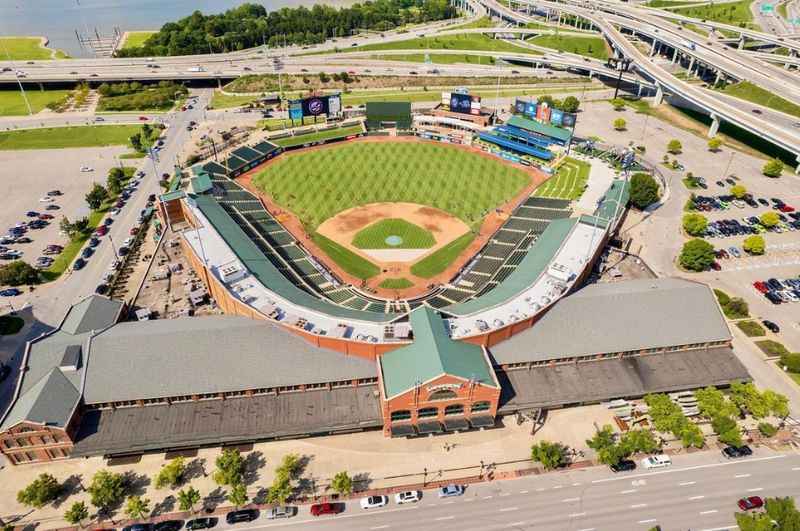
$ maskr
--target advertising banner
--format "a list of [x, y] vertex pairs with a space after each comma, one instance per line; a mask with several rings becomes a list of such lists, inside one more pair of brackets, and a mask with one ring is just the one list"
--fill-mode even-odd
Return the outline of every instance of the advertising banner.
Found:
[[522, 99], [517, 98], [515, 104], [515, 113], [518, 114], [525, 114], [526, 112], [526, 107], [528, 103], [528, 102]]
[[303, 100], [303, 116], [320, 116], [328, 114], [328, 97], [311, 97]]
[[550, 118], [550, 122], [552, 125], [561, 126], [563, 117], [563, 111], [556, 109], [552, 109]]
[[573, 113], [563, 113], [562, 120], [562, 127], [572, 128], [575, 126], [577, 115]]
[[537, 102], [533, 101], [531, 102], [526, 103], [525, 115], [530, 118], [533, 119], [536, 119], [538, 107]]
[[442, 92], [442, 102], [441, 100], [442, 105], [448, 106], [449, 108], [450, 104], [451, 94], [450, 92]]
[[337, 116], [342, 113], [341, 95], [337, 94], [328, 96], [328, 116]]
[[544, 105], [538, 106], [536, 118], [541, 122], [549, 122], [550, 116], [550, 108], [546, 105], [542, 104]]
[[303, 116], [303, 104], [302, 100], [294, 100], [289, 102], [289, 118], [292, 120], [302, 120]]
[[470, 95], [454, 93], [451, 93], [450, 102], [450, 111], [455, 112], [467, 114], [472, 114], [472, 98]]

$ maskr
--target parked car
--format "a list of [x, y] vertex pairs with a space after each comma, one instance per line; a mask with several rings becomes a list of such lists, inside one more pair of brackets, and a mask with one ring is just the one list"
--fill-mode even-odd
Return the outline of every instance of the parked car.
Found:
[[100, 242], [100, 240], [96, 237], [91, 237], [89, 241], [89, 246], [94, 247], [98, 246]]
[[618, 463], [614, 465], [610, 465], [610, 469], [615, 473], [620, 472], [630, 471], [636, 469], [636, 464], [633, 460], [625, 459], [621, 459]]
[[641, 461], [641, 466], [646, 469], [654, 469], [667, 467], [672, 464], [671, 458], [667, 455], [663, 454], [657, 454], [646, 458]]
[[421, 497], [421, 491], [406, 491], [395, 494], [395, 502], [398, 504], [410, 503], [414, 503], [420, 501]]
[[60, 208], [61, 207], [55, 204], [49, 204], [44, 208], [47, 210], [51, 210], [49, 211], [55, 210], [59, 210]]
[[117, 251], [120, 256], [124, 256], [128, 254], [129, 252], [129, 248], [124, 246], [122, 246]]
[[153, 527], [154, 531], [180, 531], [184, 524], [184, 520], [167, 520], [156, 523]]
[[454, 497], [463, 495], [465, 490], [463, 486], [454, 484], [449, 484], [444, 486], [439, 489], [438, 494], [439, 498]]
[[780, 331], [780, 327], [775, 323], [771, 321], [767, 320], [763, 320], [762, 323], [765, 327], [774, 333], [779, 333]]
[[8, 289], [0, 290], [0, 296], [5, 297], [11, 297], [19, 295], [23, 292], [17, 288], [6, 288]]
[[334, 515], [343, 512], [345, 507], [343, 503], [330, 503], [326, 502], [326, 503], [313, 504], [310, 509], [310, 511], [313, 516], [330, 515]]
[[81, 166], [80, 169], [81, 172], [93, 172], [94, 170], [94, 168], [87, 166]]
[[93, 254], [94, 250], [94, 248], [90, 246], [84, 248], [81, 254], [82, 258], [87, 259]]
[[279, 506], [270, 508], [267, 512], [267, 519], [276, 519], [291, 518], [297, 514], [297, 507], [291, 506]]
[[214, 517], [205, 517], [191, 520], [186, 523], [186, 529], [192, 531], [197, 530], [208, 529], [212, 528], [216, 526], [218, 522], [218, 518]]
[[39, 199], [39, 202], [51, 202], [55, 200], [52, 197], [48, 196], [44, 196]]
[[123, 531], [153, 531], [153, 524], [147, 523], [138, 523], [129, 526], [123, 527]]
[[81, 258], [77, 258], [79, 259], [76, 259], [73, 265], [73, 270], [76, 271], [81, 270], [86, 265], [86, 261]]
[[750, 496], [752, 497], [743, 498], [738, 500], [737, 504], [742, 511], [747, 511], [763, 507], [764, 503], [762, 498], [757, 496]]
[[39, 216], [40, 215], [38, 212], [34, 211], [28, 211], [26, 214], [27, 218], [28, 217], [34, 218]]
[[752, 455], [752, 450], [749, 446], [745, 445], [740, 447], [730, 446], [726, 446], [722, 451], [723, 455], [728, 458], [735, 458], [744, 457]]
[[244, 510], [231, 511], [226, 514], [226, 521], [229, 525], [239, 523], [246, 522], [250, 522], [256, 519], [259, 515], [259, 511], [255, 509], [242, 509]]
[[360, 504], [361, 508], [364, 509], [380, 508], [388, 504], [388, 497], [384, 495], [374, 495], [362, 498], [361, 497]]
[[96, 285], [95, 292], [96, 294], [103, 295], [108, 292], [109, 288], [108, 284], [104, 283], [102, 283], [97, 286]]

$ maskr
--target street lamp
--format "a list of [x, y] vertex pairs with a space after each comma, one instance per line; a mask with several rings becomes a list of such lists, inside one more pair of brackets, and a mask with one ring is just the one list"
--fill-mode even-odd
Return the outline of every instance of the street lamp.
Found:
[[618, 70], [619, 74], [615, 88], [614, 99], [617, 98], [620, 86], [623, 73], [628, 71], [629, 67], [633, 60], [626, 58], [617, 59], [615, 58], [609, 58], [608, 63], [610, 67]]

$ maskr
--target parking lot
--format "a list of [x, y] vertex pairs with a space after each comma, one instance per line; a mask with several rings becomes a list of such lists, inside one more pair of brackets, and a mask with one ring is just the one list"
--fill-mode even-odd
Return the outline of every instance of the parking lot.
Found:
[[[10, 228], [22, 222], [29, 222], [37, 218], [26, 216], [27, 211], [54, 216], [44, 228], [27, 230], [23, 237], [31, 238], [31, 243], [5, 244], [7, 248], [22, 252], [21, 258], [33, 265], [49, 244], [66, 245], [68, 238], [59, 234], [59, 222], [64, 215], [73, 220], [88, 215], [89, 210], [84, 198], [94, 181], [105, 184], [108, 170], [118, 164], [117, 156], [130, 150], [123, 147], [105, 148], [68, 149], [37, 151], [0, 151], [0, 166], [4, 168], [5, 178], [0, 181], [0, 196], [6, 198], [3, 203], [7, 207], [0, 210], [0, 235], [5, 235]], [[51, 190], [59, 190], [63, 195], [52, 197], [53, 201], [45, 202], [39, 201]], [[57, 205], [58, 209], [47, 210], [47, 205]], [[82, 166], [91, 167], [93, 171], [81, 171]]]

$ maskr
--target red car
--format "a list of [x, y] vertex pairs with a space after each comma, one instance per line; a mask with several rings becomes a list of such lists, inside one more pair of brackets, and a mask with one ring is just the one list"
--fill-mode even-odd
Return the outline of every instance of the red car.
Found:
[[794, 212], [795, 210], [794, 208], [788, 205], [784, 204], [785, 205], [780, 206], [779, 210], [784, 213]]
[[333, 515], [338, 514], [344, 511], [344, 504], [340, 503], [319, 503], [311, 506], [310, 510], [311, 514], [315, 516], [326, 515]]
[[44, 213], [38, 216], [38, 219], [43, 220], [50, 220], [54, 219], [54, 216]]
[[102, 236], [106, 234], [108, 231], [108, 227], [105, 225], [101, 225], [101, 226], [97, 228], [95, 232], [98, 236]]
[[148, 121], [148, 117], [144, 116], [139, 116], [138, 120], [139, 119], [141, 121]]
[[129, 232], [129, 233], [131, 236], [136, 235], [139, 231], [138, 227], [132, 227]]
[[754, 288], [758, 291], [762, 293], [766, 293], [770, 290], [769, 289], [763, 281], [758, 281], [753, 283]]
[[716, 271], [720, 271], [721, 269], [721, 267], [719, 263], [715, 261], [711, 263], [711, 269], [715, 270]]
[[742, 511], [746, 511], [763, 507], [764, 503], [762, 498], [757, 496], [750, 496], [752, 497], [743, 498], [738, 501], [738, 506]]

